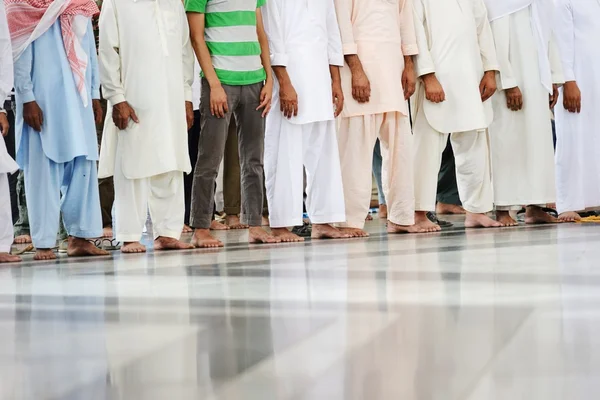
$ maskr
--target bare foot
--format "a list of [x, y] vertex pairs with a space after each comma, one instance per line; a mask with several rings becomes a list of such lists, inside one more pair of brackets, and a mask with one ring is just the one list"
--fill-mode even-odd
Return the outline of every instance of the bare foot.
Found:
[[37, 249], [35, 254], [34, 256], [34, 260], [38, 261], [49, 260], [53, 260], [57, 258], [57, 257], [53, 250], [51, 249]]
[[73, 237], [69, 237], [68, 240], [67, 255], [71, 257], [79, 257], [102, 256], [106, 256], [110, 253], [102, 249], [100, 249], [86, 239], [79, 238]]
[[560, 222], [559, 219], [552, 216], [544, 211], [539, 207], [535, 206], [527, 206], [525, 214], [525, 224], [555, 224]]
[[386, 204], [381, 204], [383, 205], [379, 205], [379, 209], [378, 214], [380, 219], [387, 219], [388, 215], [388, 209]]
[[130, 254], [141, 253], [145, 253], [146, 251], [146, 247], [139, 242], [124, 242], [123, 246], [121, 248], [121, 252], [124, 253]]
[[193, 230], [189, 225], [185, 224], [184, 225], [182, 231], [183, 235], [184, 234], [192, 233], [193, 231]]
[[558, 220], [561, 222], [576, 222], [581, 220], [581, 216], [578, 213], [574, 212], [564, 212], [559, 215]]
[[237, 230], [238, 229], [248, 229], [249, 227], [250, 226], [241, 223], [238, 215], [227, 215], [226, 218], [226, 225], [233, 229]]
[[282, 243], [283, 242], [285, 243], [298, 242], [304, 242], [305, 239], [291, 232], [286, 228], [271, 228], [271, 232], [274, 237], [280, 239]]
[[268, 226], [266, 227], [270, 226], [270, 221], [268, 216], [263, 216], [262, 219], [262, 223], [261, 221], [262, 226]]
[[368, 221], [373, 221], [373, 216], [369, 213], [366, 218], [365, 220]]
[[425, 233], [432, 232], [416, 224], [408, 226], [402, 225], [398, 225], [388, 221], [387, 230], [388, 234], [421, 233]]
[[425, 232], [438, 232], [442, 230], [440, 226], [431, 221], [427, 216], [427, 212], [421, 211], [415, 211], [415, 227]]
[[465, 222], [465, 228], [490, 228], [503, 227], [502, 223], [492, 219], [484, 214], [478, 214], [467, 212]]
[[15, 236], [14, 243], [17, 244], [21, 244], [32, 243], [32, 239], [30, 235], [20, 235], [16, 237]]
[[[227, 225], [220, 222], [216, 220], [211, 221], [210, 230], [230, 230], [230, 227]], [[190, 227], [190, 232], [192, 232], [191, 228]]]
[[496, 211], [496, 221], [500, 223], [504, 227], [511, 227], [518, 226], [518, 222], [513, 219], [510, 214], [509, 211]]
[[329, 224], [313, 224], [311, 238], [314, 239], [345, 239], [355, 237], [348, 233], [344, 232], [336, 228]]
[[365, 237], [369, 237], [369, 234], [365, 231], [363, 229], [347, 227], [341, 227], [343, 228], [338, 228], [339, 231], [345, 234], [350, 235], [350, 237], [355, 238]]
[[186, 243], [174, 238], [159, 236], [154, 242], [154, 251], [181, 250], [189, 250], [194, 248], [193, 244]]
[[191, 243], [195, 248], [217, 248], [225, 246], [223, 243], [212, 236], [209, 229], [196, 229], [192, 238]]
[[436, 207], [436, 213], [439, 215], [462, 215], [466, 214], [466, 212], [463, 207], [457, 205], [441, 203], [438, 203]]
[[265, 231], [262, 227], [249, 227], [249, 243], [254, 244], [264, 244], [281, 243], [281, 239], [278, 238]]
[[9, 254], [10, 253], [0, 253], [0, 264], [5, 263], [13, 263], [22, 261], [21, 257]]
[[105, 238], [113, 238], [113, 231], [111, 226], [108, 226], [103, 228], [103, 233], [102, 237]]

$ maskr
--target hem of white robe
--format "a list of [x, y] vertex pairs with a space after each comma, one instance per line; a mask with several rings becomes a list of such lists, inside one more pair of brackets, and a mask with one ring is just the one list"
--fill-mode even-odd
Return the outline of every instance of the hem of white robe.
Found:
[[431, 212], [435, 211], [436, 207], [435, 203], [430, 204], [422, 205], [424, 203], [415, 203], [415, 212]]
[[494, 202], [496, 209], [514, 207], [520, 207], [517, 209], [527, 206], [535, 206], [546, 207], [547, 204], [555, 203], [557, 199], [551, 198], [553, 199], [548, 199], [540, 201], [524, 201], [502, 202]]
[[345, 114], [343, 111], [339, 118], [347, 119], [350, 118], [369, 116], [384, 114], [391, 113], [398, 113], [405, 117], [409, 117], [408, 106], [406, 110], [400, 110], [396, 107], [390, 106], [392, 107], [382, 107], [381, 109], [377, 109], [376, 112], [371, 112], [375, 110], [367, 110]]
[[115, 236], [117, 241], [122, 243], [126, 242], [130, 243], [131, 242], [140, 242], [142, 238], [143, 234], [127, 234], [117, 233]]
[[6, 247], [0, 246], [0, 253], [9, 253], [10, 255], [11, 250], [11, 246]]
[[365, 225], [365, 220], [367, 216], [365, 214], [365, 219], [362, 220], [362, 222], [357, 220], [347, 220], [346, 222], [340, 223], [335, 224], [335, 227], [342, 228], [364, 229]]
[[159, 237], [164, 237], [171, 238], [176, 240], [180, 240], [181, 236], [181, 230], [177, 231], [165, 230], [160, 230], [160, 231], [153, 228], [154, 230], [154, 240], [155, 240]]
[[557, 212], [560, 214], [568, 212], [584, 212], [590, 209], [600, 208], [600, 201], [595, 205], [591, 205], [587, 206], [583, 205], [570, 207], [568, 206], [563, 206], [559, 203], [557, 201]]
[[331, 214], [327, 215], [313, 216], [309, 215], [309, 218], [312, 224], [332, 224], [343, 223], [346, 221], [346, 217], [345, 213], [341, 213], [337, 214]]
[[291, 227], [302, 226], [303, 224], [303, 219], [301, 218], [296, 218], [284, 220], [275, 220], [270, 217], [269, 222], [270, 229], [271, 228], [287, 228]]
[[463, 208], [468, 212], [474, 214], [485, 214], [494, 210], [494, 206], [491, 204], [487, 206], [476, 207], [472, 207], [463, 204]]
[[415, 221], [414, 212], [409, 213], [411, 214], [406, 213], [405, 215], [404, 213], [397, 217], [392, 215], [388, 214], [388, 221], [396, 225], [403, 226], [411, 226], [415, 224]]

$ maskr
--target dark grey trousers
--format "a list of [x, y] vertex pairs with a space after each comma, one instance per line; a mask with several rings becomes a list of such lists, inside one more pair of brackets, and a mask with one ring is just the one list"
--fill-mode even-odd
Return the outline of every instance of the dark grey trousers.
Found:
[[458, 190], [456, 176], [456, 168], [453, 150], [449, 140], [447, 146], [442, 155], [442, 161], [438, 179], [437, 198], [437, 202], [440, 203], [462, 206]]
[[228, 98], [228, 112], [224, 118], [218, 118], [210, 113], [210, 86], [204, 78], [202, 82], [201, 109], [201, 131], [198, 149], [198, 157], [194, 172], [192, 195], [192, 205], [190, 223], [193, 228], [208, 229], [212, 220], [214, 205], [214, 185], [225, 150], [231, 118], [234, 117], [236, 122], [241, 174], [241, 222], [253, 226], [260, 226], [262, 221], [262, 214], [264, 194], [263, 183], [264, 176], [263, 165], [265, 121], [261, 114], [263, 110], [256, 110], [260, 103], [260, 94], [263, 84], [259, 83], [251, 85], [239, 86], [222, 85]]

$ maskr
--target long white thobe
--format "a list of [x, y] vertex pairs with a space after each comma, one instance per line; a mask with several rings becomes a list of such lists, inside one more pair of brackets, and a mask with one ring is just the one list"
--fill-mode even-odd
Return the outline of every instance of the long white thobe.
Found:
[[[100, 156], [99, 177], [113, 176], [118, 145], [125, 155], [121, 167], [126, 178], [131, 179], [147, 178], [169, 172], [178, 171], [190, 172], [191, 168], [188, 152], [185, 101], [192, 101], [191, 86], [193, 82], [194, 58], [189, 37], [189, 28], [181, 0], [131, 1], [107, 0], [103, 4], [100, 20], [100, 42], [99, 49], [101, 80], [103, 93], [109, 104]], [[126, 100], [135, 111], [140, 123], [131, 121], [125, 131], [120, 131], [112, 121], [112, 106]]]
[[587, 208], [600, 207], [600, 149], [597, 145], [600, 135], [600, 81], [597, 74], [600, 69], [600, 49], [596, 41], [600, 36], [600, 1], [578, 0], [557, 0], [555, 37], [560, 51], [565, 81], [575, 81], [579, 87], [582, 97], [582, 106], [581, 113], [569, 113], [563, 106], [562, 90], [555, 111], [557, 142], [556, 146], [557, 208], [559, 212], [572, 211], [581, 211]]
[[[551, 121], [551, 114], [549, 108], [549, 91], [542, 82], [538, 52], [538, 43], [532, 27], [531, 6], [507, 16], [494, 20], [491, 24], [495, 39], [500, 71], [498, 82], [499, 92], [493, 96], [494, 121], [490, 128], [492, 163], [492, 174], [496, 208], [516, 208], [526, 205], [542, 205], [555, 202], [554, 154]], [[558, 84], [563, 83], [562, 70], [558, 53], [552, 38], [549, 38], [549, 65], [553, 83]], [[507, 107], [505, 90], [517, 86], [521, 89], [523, 97], [523, 108], [519, 112], [512, 111]]]
[[263, 9], [265, 26], [269, 41], [272, 65], [285, 67], [298, 97], [298, 115], [287, 120], [280, 111], [279, 82], [274, 83], [273, 108], [267, 118], [265, 140], [265, 179], [270, 217], [271, 227], [302, 225], [303, 164], [306, 170], [307, 190], [306, 209], [313, 223], [345, 222], [344, 200], [336, 133], [330, 66], [344, 66], [342, 46], [333, 0], [270, 0]]

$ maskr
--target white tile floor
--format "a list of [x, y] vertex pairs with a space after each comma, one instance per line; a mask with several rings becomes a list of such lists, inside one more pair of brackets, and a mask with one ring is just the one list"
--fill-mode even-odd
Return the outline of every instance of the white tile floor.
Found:
[[0, 268], [0, 400], [173, 400], [202, 399], [237, 400], [538, 400], [596, 400], [600, 389], [600, 225], [572, 225], [464, 231], [460, 228], [433, 235], [386, 237], [381, 221], [370, 223], [371, 239], [259, 247], [245, 245], [245, 232], [221, 233], [228, 245], [224, 250], [122, 256], [93, 260], [74, 259], [43, 263], [26, 262], [18, 268]]

